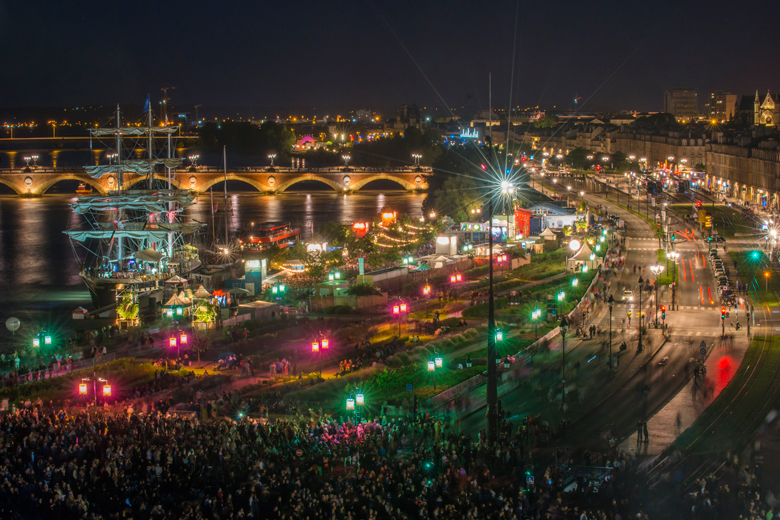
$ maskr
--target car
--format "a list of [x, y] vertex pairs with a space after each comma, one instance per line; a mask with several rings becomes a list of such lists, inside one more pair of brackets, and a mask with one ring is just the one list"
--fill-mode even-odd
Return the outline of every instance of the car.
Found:
[[728, 278], [724, 276], [723, 277], [719, 277], [717, 281], [719, 282], [717, 283], [727, 284], [729, 283]]
[[633, 291], [628, 289], [627, 289], [623, 291], [623, 297], [622, 299], [626, 301], [633, 301]]

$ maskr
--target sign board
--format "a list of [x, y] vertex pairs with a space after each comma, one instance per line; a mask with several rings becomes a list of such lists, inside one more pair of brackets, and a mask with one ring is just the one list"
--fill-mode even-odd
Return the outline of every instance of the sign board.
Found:
[[698, 210], [698, 221], [699, 223], [703, 223], [705, 222], [706, 214], [706, 210]]
[[712, 217], [710, 216], [706, 216], [705, 219], [704, 224], [704, 228], [711, 228], [712, 226]]
[[706, 341], [701, 341], [700, 346], [699, 344], [701, 358], [702, 357], [705, 357], [707, 353], [707, 346], [705, 342]]
[[298, 457], [301, 457], [303, 455], [303, 451], [301, 449], [297, 449], [296, 452], [295, 452]]
[[410, 384], [406, 384], [406, 391], [411, 392], [412, 390], [412, 385]]
[[526, 483], [529, 485], [533, 485], [534, 483], [534, 476], [526, 476]]

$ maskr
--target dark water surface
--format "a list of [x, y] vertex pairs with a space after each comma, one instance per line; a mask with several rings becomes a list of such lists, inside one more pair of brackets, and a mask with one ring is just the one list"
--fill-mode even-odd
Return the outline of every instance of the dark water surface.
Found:
[[[78, 262], [68, 238], [62, 233], [64, 229], [78, 225], [80, 217], [71, 213], [69, 205], [76, 198], [71, 194], [46, 194], [43, 198], [24, 199], [11, 195], [0, 195], [0, 348], [7, 351], [14, 341], [30, 341], [33, 334], [42, 327], [54, 331], [67, 332], [72, 310], [80, 305], [92, 309], [89, 293], [78, 276]], [[345, 196], [332, 191], [297, 191], [276, 195], [264, 195], [253, 192], [236, 192], [228, 194], [231, 204], [229, 224], [232, 231], [250, 222], [289, 221], [303, 229], [304, 238], [317, 238], [317, 233], [327, 221], [346, 223], [371, 220], [385, 207], [404, 213], [419, 216], [426, 194], [387, 190], [383, 191], [363, 191]], [[191, 217], [203, 222], [210, 222], [209, 195], [204, 195], [190, 211]], [[17, 317], [23, 325], [13, 339], [4, 324], [10, 316]], [[215, 199], [219, 199], [221, 214], [223, 193], [215, 192]]]

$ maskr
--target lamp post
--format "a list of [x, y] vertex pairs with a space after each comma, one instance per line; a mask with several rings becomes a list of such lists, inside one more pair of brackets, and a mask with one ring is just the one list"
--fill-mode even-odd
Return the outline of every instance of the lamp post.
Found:
[[671, 310], [675, 310], [675, 303], [676, 281], [676, 270], [677, 260], [679, 257], [679, 253], [675, 251], [670, 251], [666, 256], [672, 261], [672, 265], [674, 269], [672, 279], [672, 301]]
[[436, 370], [439, 368], [443, 368], [443, 360], [438, 353], [435, 353], [435, 358], [428, 361], [427, 366], [428, 372], [432, 373], [433, 379], [433, 383], [434, 391], [435, 393], [437, 388], [436, 383]]
[[493, 199], [489, 196], [488, 203], [488, 229], [489, 247], [488, 255], [491, 260], [489, 264], [488, 320], [488, 357], [486, 397], [487, 405], [488, 440], [491, 445], [496, 442], [498, 433], [497, 392], [497, 376], [495, 359], [496, 347], [495, 328], [496, 330], [495, 317], [493, 283], [493, 235], [492, 231], [493, 215]]
[[401, 321], [401, 317], [404, 313], [408, 313], [408, 307], [406, 303], [401, 302], [393, 306], [393, 314], [398, 316], [398, 336], [400, 339]]
[[97, 392], [96, 383], [99, 381], [104, 383], [103, 388], [103, 394], [105, 398], [111, 396], [112, 390], [111, 384], [110, 386], [107, 380], [103, 378], [98, 378], [93, 374], [93, 378], [82, 378], [81, 382], [79, 385], [79, 395], [86, 395], [88, 392], [88, 387], [87, 382], [92, 381], [93, 383], [93, 397], [94, 399], [93, 404], [96, 408], [97, 404]]
[[535, 339], [538, 339], [538, 319], [540, 318], [541, 314], [541, 310], [537, 308], [532, 313], [532, 319], [534, 323], [535, 327]]
[[348, 171], [348, 164], [351, 159], [351, 156], [349, 155], [342, 155], [342, 159], [344, 160], [345, 166], [344, 171]]
[[562, 340], [562, 409], [566, 410], [565, 409], [565, 388], [566, 384], [565, 379], [565, 339], [566, 333], [568, 329], [568, 323], [565, 317], [563, 317], [560, 324], [560, 328]]
[[562, 315], [562, 305], [565, 299], [565, 293], [564, 291], [560, 291], [557, 296], [557, 299], [559, 303], [559, 307], [558, 311], [559, 315]]
[[319, 365], [319, 377], [321, 380], [322, 372], [323, 354], [324, 350], [329, 349], [329, 340], [325, 338], [321, 338], [320, 340], [315, 340], [312, 344], [312, 353], [319, 353], [320, 362]]
[[190, 155], [192, 156], [188, 156], [188, 159], [191, 161], [191, 165], [190, 170], [192, 171], [196, 171], [197, 169], [197, 160], [199, 159], [199, 155]]
[[660, 273], [663, 272], [664, 268], [661, 264], [656, 264], [649, 267], [651, 271], [656, 276], [655, 291], [656, 295], [655, 310], [655, 326], [657, 329], [658, 308], [659, 304], [658, 295], [658, 284], [659, 286], [658, 280]]
[[420, 159], [422, 158], [422, 154], [415, 153], [411, 155], [414, 160], [414, 165], [415, 169], [419, 171], [420, 169]]
[[613, 368], [612, 357], [612, 318], [614, 299], [611, 293], [607, 301], [610, 316], [609, 323], [609, 368], [611, 372]]
[[642, 341], [642, 315], [643, 317], [642, 308], [642, 289], [644, 282], [643, 277], [642, 279], [641, 275], [638, 281], [639, 285], [639, 324], [638, 347], [638, 352], [643, 352]]
[[274, 168], [274, 160], [276, 156], [276, 154], [269, 154], [268, 157], [269, 158], [271, 162], [270, 164], [270, 168]]

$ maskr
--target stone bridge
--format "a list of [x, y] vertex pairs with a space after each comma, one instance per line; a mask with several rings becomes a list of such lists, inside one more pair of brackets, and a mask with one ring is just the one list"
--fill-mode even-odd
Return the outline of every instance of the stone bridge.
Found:
[[[214, 185], [225, 180], [242, 181], [265, 193], [282, 193], [299, 182], [314, 181], [324, 183], [339, 192], [356, 192], [372, 181], [388, 180], [396, 183], [408, 191], [424, 190], [428, 188], [427, 178], [431, 173], [431, 169], [426, 167], [418, 168], [312, 168], [260, 167], [232, 168], [225, 174], [221, 169], [212, 167], [183, 168], [173, 173], [172, 184], [178, 188], [204, 192]], [[66, 180], [76, 180], [92, 186], [98, 193], [105, 194], [118, 188], [128, 189], [148, 180], [148, 176], [128, 175], [120, 188], [114, 175], [107, 175], [99, 179], [93, 179], [80, 168], [25, 168], [21, 170], [0, 169], [0, 183], [9, 187], [19, 195], [28, 196], [41, 196], [56, 183]], [[155, 180], [168, 181], [165, 173], [155, 173]]]

